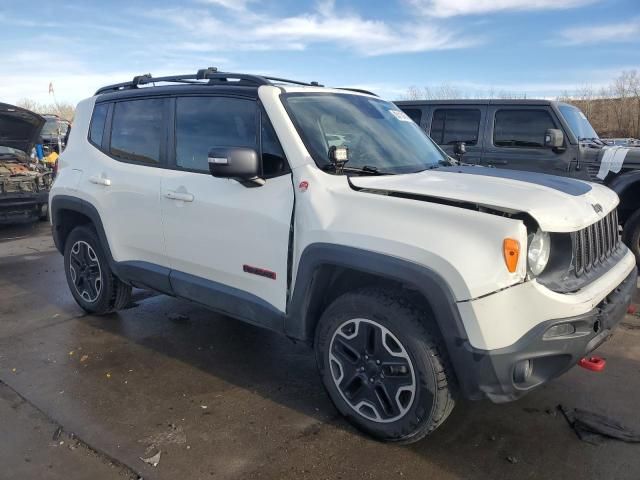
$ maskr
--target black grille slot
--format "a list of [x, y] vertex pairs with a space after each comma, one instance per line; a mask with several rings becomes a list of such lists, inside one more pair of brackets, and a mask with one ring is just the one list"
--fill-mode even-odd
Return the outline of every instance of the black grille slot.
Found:
[[596, 267], [613, 254], [620, 247], [620, 241], [617, 210], [613, 210], [609, 214], [599, 221], [581, 230], [574, 233], [573, 252], [575, 271], [576, 275], [580, 275]]

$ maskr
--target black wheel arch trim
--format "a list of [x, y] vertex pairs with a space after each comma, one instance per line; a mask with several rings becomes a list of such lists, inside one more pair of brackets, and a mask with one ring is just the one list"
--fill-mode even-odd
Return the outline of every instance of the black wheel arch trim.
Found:
[[436, 323], [441, 333], [460, 388], [467, 398], [482, 398], [481, 393], [469, 366], [474, 360], [472, 351], [452, 289], [441, 275], [434, 270], [413, 262], [379, 253], [352, 247], [323, 243], [308, 245], [304, 250], [299, 261], [292, 297], [288, 305], [284, 328], [285, 332], [289, 337], [305, 341], [312, 341], [318, 320], [310, 309], [310, 302], [316, 286], [316, 273], [324, 266], [344, 267], [407, 285], [422, 295], [434, 314]]

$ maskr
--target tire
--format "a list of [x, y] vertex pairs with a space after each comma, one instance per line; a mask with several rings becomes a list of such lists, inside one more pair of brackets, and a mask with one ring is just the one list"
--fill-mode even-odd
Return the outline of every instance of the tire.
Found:
[[72, 230], [65, 242], [64, 261], [65, 272], [69, 288], [78, 305], [88, 313], [97, 314], [107, 314], [123, 308], [130, 303], [131, 295], [131, 288], [116, 277], [110, 269], [105, 253], [94, 229], [89, 226], [79, 226]]
[[455, 379], [448, 361], [441, 336], [426, 313], [417, 307], [400, 291], [388, 291], [376, 288], [366, 288], [343, 294], [332, 303], [322, 315], [316, 330], [315, 347], [317, 362], [324, 385], [338, 410], [356, 427], [377, 439], [390, 442], [413, 443], [428, 435], [444, 422], [454, 407], [456, 394]]
[[48, 205], [46, 204], [44, 204], [40, 206], [39, 222], [40, 221], [47, 221], [49, 220], [48, 209]]
[[624, 242], [635, 255], [637, 264], [640, 265], [640, 209], [633, 213], [625, 223], [623, 230], [623, 238]]

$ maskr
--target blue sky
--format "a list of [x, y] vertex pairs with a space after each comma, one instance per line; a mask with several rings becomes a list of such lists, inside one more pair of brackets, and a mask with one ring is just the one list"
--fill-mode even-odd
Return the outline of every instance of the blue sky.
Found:
[[526, 93], [530, 97], [555, 96], [588, 84], [597, 88], [608, 83], [624, 70], [640, 69], [640, 0], [281, 0], [189, 0], [180, 2], [163, 0], [85, 0], [3, 0], [0, 9], [0, 101], [13, 102], [26, 97], [42, 102], [49, 102], [48, 85], [52, 81], [58, 101], [78, 102], [105, 84], [128, 80], [137, 74], [189, 73], [211, 65], [227, 71], [263, 73], [338, 86], [358, 86], [371, 89], [389, 99], [399, 98], [412, 86], [436, 88], [445, 84], [473, 96], [494, 92]]

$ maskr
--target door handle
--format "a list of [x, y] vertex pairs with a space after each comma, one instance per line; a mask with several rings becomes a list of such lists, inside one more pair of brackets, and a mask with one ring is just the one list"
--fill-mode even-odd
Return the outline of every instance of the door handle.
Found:
[[165, 197], [172, 200], [177, 200], [187, 202], [193, 202], [194, 198], [194, 194], [172, 191], [168, 191], [165, 193]]
[[487, 161], [487, 164], [490, 165], [507, 165], [509, 161], [505, 160], [490, 160], [492, 161]]
[[89, 178], [89, 181], [94, 184], [105, 186], [110, 186], [111, 184], [111, 180], [107, 178], [101, 177], [93, 176]]

